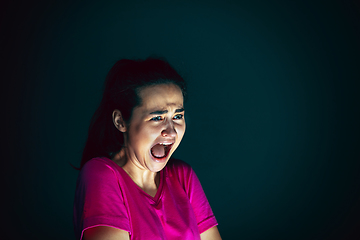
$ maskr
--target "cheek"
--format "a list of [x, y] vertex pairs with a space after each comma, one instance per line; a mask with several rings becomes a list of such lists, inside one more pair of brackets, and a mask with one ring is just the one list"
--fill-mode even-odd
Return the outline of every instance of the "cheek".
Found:
[[133, 124], [129, 132], [129, 142], [133, 148], [137, 148], [141, 147], [146, 143], [147, 135], [148, 135], [145, 127], [140, 124], [137, 125]]
[[159, 130], [155, 128], [152, 128], [148, 126], [141, 126], [143, 127], [138, 127], [136, 132], [133, 132], [134, 136], [134, 141], [132, 142], [138, 146], [136, 147], [147, 148], [153, 144], [154, 140], [158, 137], [159, 133]]
[[185, 123], [184, 125], [179, 126], [177, 132], [180, 140], [181, 140], [185, 132], [186, 127]]

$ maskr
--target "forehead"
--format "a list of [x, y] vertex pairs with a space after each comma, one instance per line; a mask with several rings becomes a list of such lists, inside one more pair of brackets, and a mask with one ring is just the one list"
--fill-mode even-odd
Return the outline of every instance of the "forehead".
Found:
[[144, 88], [139, 91], [139, 95], [142, 104], [138, 107], [145, 111], [159, 110], [163, 110], [172, 107], [179, 108], [183, 107], [183, 97], [181, 89], [175, 84], [170, 83], [168, 84], [160, 84], [149, 86]]

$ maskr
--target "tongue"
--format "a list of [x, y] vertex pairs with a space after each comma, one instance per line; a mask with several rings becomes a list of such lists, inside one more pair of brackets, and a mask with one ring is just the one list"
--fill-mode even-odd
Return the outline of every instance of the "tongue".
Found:
[[163, 145], [158, 144], [154, 146], [151, 150], [152, 153], [155, 157], [160, 158], [165, 156], [165, 149]]

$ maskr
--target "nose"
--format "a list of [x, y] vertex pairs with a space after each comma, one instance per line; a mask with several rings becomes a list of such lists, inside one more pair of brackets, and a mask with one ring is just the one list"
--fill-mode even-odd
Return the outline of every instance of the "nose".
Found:
[[161, 135], [164, 137], [169, 137], [173, 138], [176, 137], [176, 133], [177, 134], [175, 129], [173, 123], [169, 122], [171, 123], [166, 124], [165, 128], [162, 130]]

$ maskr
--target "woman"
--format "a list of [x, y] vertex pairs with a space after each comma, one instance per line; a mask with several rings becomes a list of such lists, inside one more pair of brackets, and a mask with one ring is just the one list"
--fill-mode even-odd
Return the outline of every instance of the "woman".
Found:
[[111, 69], [107, 77], [102, 101], [94, 115], [89, 129], [88, 138], [84, 149], [74, 202], [74, 225], [77, 239], [93, 240], [104, 239], [221, 239], [217, 227], [217, 223], [199, 181], [190, 166], [184, 162], [170, 158], [180, 143], [185, 132], [184, 101], [186, 90], [185, 82], [175, 70], [164, 60], [150, 58], [143, 61], [120, 60]]

